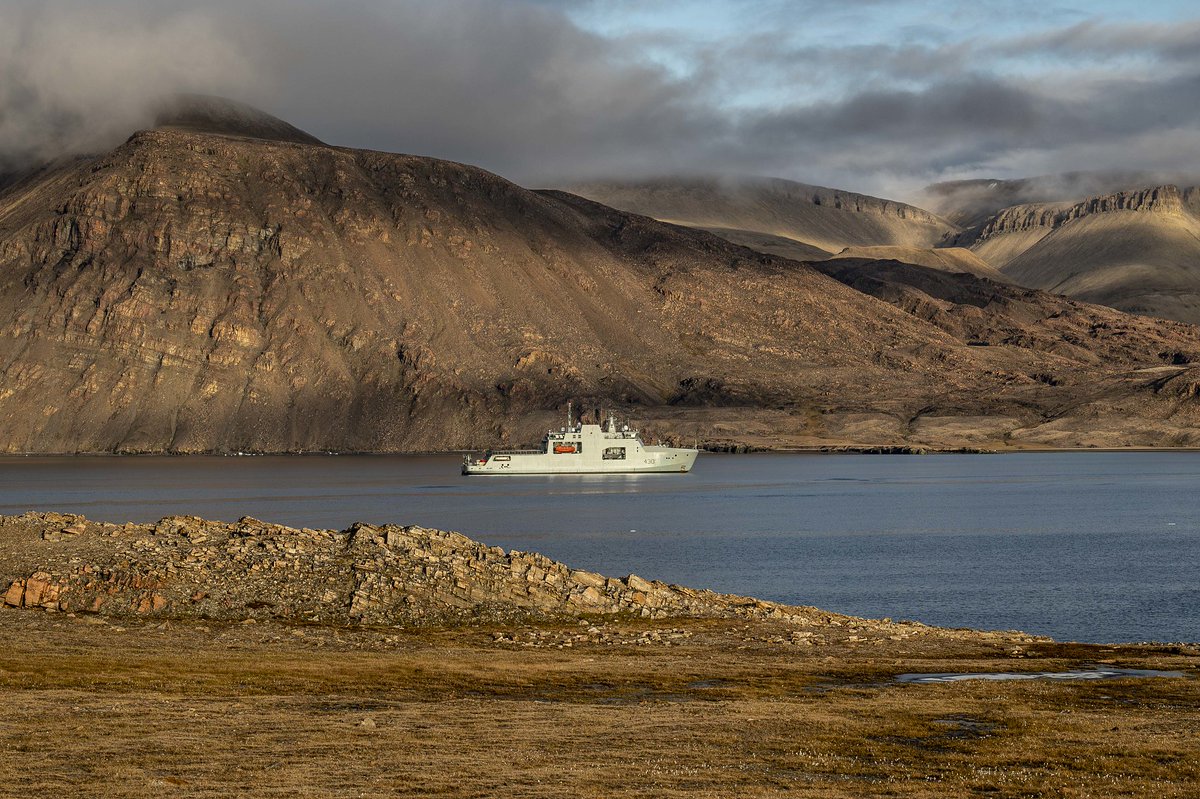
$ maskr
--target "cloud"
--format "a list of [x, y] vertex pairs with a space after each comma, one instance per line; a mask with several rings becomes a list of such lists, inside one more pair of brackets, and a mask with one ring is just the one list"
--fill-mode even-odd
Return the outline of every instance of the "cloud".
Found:
[[228, 35], [213, 18], [183, 10], [164, 16], [143, 12], [142, 4], [116, 2], [99, 9], [98, 4], [21, 2], [17, 0], [0, 8], [0, 160], [36, 159], [109, 145], [150, 121], [148, 99], [179, 91], [226, 92], [247, 85], [247, 75], [253, 75], [248, 61], [229, 43]]
[[[309, 0], [211, 0], [203, 5], [175, 0], [112, 0], [102, 6], [83, 0], [7, 0], [0, 11], [0, 159], [99, 147], [149, 122], [146, 106], [161, 95], [182, 91], [221, 94], [256, 105], [334, 144], [431, 155], [479, 164], [526, 184], [548, 185], [573, 179], [654, 173], [748, 173], [774, 175], [869, 192], [907, 192], [933, 179], [979, 176], [1011, 177], [1057, 168], [1190, 168], [1199, 148], [1200, 20], [1167, 24], [1087, 22], [1053, 5], [1027, 3], [1023, 26], [983, 24], [1000, 6], [959, 3], [933, 21], [922, 3], [725, 3], [721, 20], [744, 14], [748, 26], [730, 32], [646, 15], [713, 12], [714, 0], [677, 0], [662, 6], [582, 0], [359, 0], [334, 4]], [[585, 28], [586, 17], [637, 8], [642, 29]], [[814, 28], [789, 24], [803, 10]], [[821, 37], [819, 24], [844, 35]], [[871, 37], [870, 21], [886, 21]]]
[[1070, 26], [1042, 31], [997, 42], [991, 49], [995, 53], [1018, 57], [1033, 54], [1051, 54], [1065, 59], [1087, 57], [1107, 61], [1124, 56], [1136, 55], [1145, 56], [1160, 62], [1179, 60], [1193, 65], [1200, 54], [1200, 20], [1187, 20], [1171, 24], [1159, 23], [1108, 23], [1095, 19], [1089, 19]]
[[[261, 98], [276, 110], [310, 125], [326, 141], [435, 155], [478, 163], [524, 179], [625, 162], [633, 169], [644, 169], [650, 162], [671, 163], [672, 142], [685, 142], [698, 129], [723, 123], [662, 69], [619, 44], [580, 30], [558, 11], [523, 3], [496, 3], [491, 0], [458, 0], [440, 3], [366, 4], [358, 17], [326, 9], [281, 19], [275, 31], [272, 72], [286, 66], [288, 77], [274, 97]], [[278, 42], [302, 43], [303, 58], [280, 64]]]

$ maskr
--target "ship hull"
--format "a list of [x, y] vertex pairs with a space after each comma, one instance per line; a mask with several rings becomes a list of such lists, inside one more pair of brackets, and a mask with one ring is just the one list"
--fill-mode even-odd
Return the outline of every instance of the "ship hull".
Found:
[[525, 474], [624, 474], [649, 473], [685, 473], [691, 470], [699, 450], [658, 445], [648, 446], [643, 443], [637, 433], [626, 426], [618, 430], [611, 418], [606, 428], [599, 425], [570, 423], [558, 431], [549, 430], [540, 450], [489, 451], [479, 456], [465, 455], [462, 471], [466, 475]]
[[638, 457], [622, 461], [608, 461], [586, 457], [588, 453], [570, 454], [558, 454], [536, 453], [493, 456], [485, 461], [466, 462], [463, 466], [463, 475], [492, 475], [515, 474], [537, 475], [556, 474], [627, 474], [650, 473], [685, 473], [691, 471], [699, 450], [678, 448], [661, 448], [659, 452], [643, 451]]

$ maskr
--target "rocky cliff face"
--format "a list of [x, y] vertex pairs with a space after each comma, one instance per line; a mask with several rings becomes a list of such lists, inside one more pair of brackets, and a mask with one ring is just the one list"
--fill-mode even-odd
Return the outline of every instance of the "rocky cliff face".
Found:
[[[531, 443], [559, 420], [567, 402], [616, 407], [667, 439], [761, 446], [916, 443], [950, 446], [991, 442], [1154, 443], [1177, 440], [1192, 424], [1191, 406], [1161, 397], [1128, 372], [1163, 365], [1162, 353], [1193, 353], [1197, 331], [1187, 326], [1154, 325], [1111, 314], [1121, 337], [1096, 336], [1056, 353], [1015, 344], [984, 349], [902, 305], [879, 301], [803, 264], [747, 250], [703, 232], [667, 225], [561, 192], [531, 192], [476, 168], [425, 158], [341, 149], [287, 137], [256, 138], [265, 123], [255, 116], [249, 128], [225, 122], [213, 133], [175, 127], [138, 133], [114, 152], [33, 172], [0, 193], [0, 450], [11, 452], [301, 450], [411, 451]], [[914, 424], [915, 417], [947, 419], [999, 415], [995, 426]], [[1049, 299], [1045, 303], [1071, 318], [1109, 314]], [[1051, 370], [1072, 375], [1064, 386], [1047, 386], [1030, 376]]]
[[1131, 191], [1123, 191], [1091, 198], [1072, 204], [1037, 204], [1012, 206], [996, 214], [975, 229], [956, 237], [955, 242], [963, 246], [971, 246], [1005, 234], [1022, 233], [1033, 230], [1049, 232], [1078, 219], [1091, 215], [1126, 211], [1172, 215], [1183, 214], [1195, 191], [1190, 194], [1172, 185]]
[[109, 156], [54, 172], [3, 196], [0, 217], [5, 370], [0, 423], [6, 448], [19, 450], [400, 449], [468, 446], [499, 417], [513, 417], [576, 395], [659, 403], [693, 370], [681, 367], [662, 307], [672, 264], [692, 254], [703, 267], [730, 268], [742, 254], [712, 251], [623, 219], [602, 227], [559, 200], [525, 191], [483, 171], [450, 163], [305, 145], [163, 130], [141, 133]]
[[1170, 185], [1192, 186], [1198, 183], [1196, 175], [1175, 173], [1127, 171], [1083, 172], [1045, 175], [1011, 180], [981, 179], [945, 182], [928, 186], [919, 193], [919, 203], [965, 229], [974, 229], [1003, 210], [1016, 206], [1057, 204], [1071, 205], [1089, 198]]
[[1196, 265], [1200, 256], [1200, 218], [1197, 214], [1197, 192], [1195, 188], [1181, 189], [1172, 184], [1143, 189], [1116, 192], [1072, 203], [1018, 205], [999, 212], [956, 239], [1018, 283], [1133, 312], [1200, 323], [1200, 270]]
[[[165, 130], [140, 133], [109, 156], [55, 172], [0, 199], [0, 249], [5, 377], [0, 400], [0, 442], [15, 450], [412, 449], [466, 446], [505, 437], [494, 424], [581, 397], [654, 405], [669, 402], [683, 379], [714, 376], [753, 395], [762, 384], [738, 368], [766, 331], [761, 322], [729, 305], [701, 313], [703, 286], [733, 300], [768, 282], [781, 268], [731, 246], [555, 196], [535, 194], [475, 168], [428, 159]], [[834, 285], [816, 287], [797, 274], [765, 292], [777, 294], [771, 313], [795, 319], [794, 335], [809, 342], [805, 360], [840, 347], [819, 339], [820, 330], [843, 328], [851, 340], [874, 313], [867, 303]], [[819, 298], [845, 304], [848, 318], [810, 319], [798, 310]]]

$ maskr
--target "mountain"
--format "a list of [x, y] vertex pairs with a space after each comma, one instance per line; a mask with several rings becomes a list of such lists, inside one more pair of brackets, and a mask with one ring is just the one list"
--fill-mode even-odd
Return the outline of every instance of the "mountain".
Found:
[[945, 247], [933, 249], [895, 246], [874, 246], [870, 247], [847, 247], [833, 257], [833, 259], [864, 259], [874, 261], [895, 261], [906, 264], [923, 266], [949, 272], [965, 273], [1001, 282], [1010, 282], [1000, 271], [994, 268], [969, 249], [958, 247]]
[[[428, 158], [330, 147], [256, 114], [217, 110], [136, 134], [111, 152], [34, 171], [0, 191], [0, 448], [6, 452], [390, 451], [436, 450], [532, 442], [559, 420], [569, 399], [587, 408], [613, 407], [667, 440], [699, 440], [711, 446], [877, 445], [990, 446], [1196, 444], [1200, 336], [1190, 325], [1149, 320], [975, 277], [884, 262], [831, 261], [824, 269], [754, 251], [701, 231], [660, 222], [563, 192], [532, 192], [476, 167]], [[881, 207], [873, 224], [940, 235], [945, 225], [902, 207]], [[888, 272], [865, 280], [862, 269]]]
[[155, 127], [271, 141], [318, 145], [325, 144], [317, 138], [280, 119], [251, 106], [224, 98], [197, 94], [182, 94], [163, 99], [155, 109]]
[[613, 207], [676, 224], [708, 230], [734, 242], [777, 254], [811, 260], [832, 255], [847, 247], [889, 245], [929, 249], [958, 231], [955, 227], [934, 214], [911, 205], [854, 193], [778, 179], [754, 178], [665, 178], [656, 180], [599, 182], [567, 186], [568, 191]]
[[1003, 210], [955, 239], [1017, 283], [1044, 289], [1131, 312], [1200, 323], [1200, 190], [1167, 185], [1132, 191], [1124, 191], [1075, 202], [1017, 205]]
[[1192, 185], [1200, 184], [1200, 179], [1177, 174], [1127, 170], [1123, 171], [1080, 172], [1045, 175], [1012, 180], [982, 179], [945, 182], [931, 185], [919, 192], [917, 200], [921, 205], [943, 216], [957, 226], [968, 229], [984, 224], [991, 216], [1014, 206], [1053, 203], [1073, 204], [1104, 195], [1150, 188], [1167, 184]]
[[694, 178], [678, 177], [634, 182], [600, 182], [571, 186], [570, 191], [611, 206], [667, 222], [708, 231], [726, 240], [771, 255], [807, 262], [842, 257], [894, 260], [954, 271], [963, 271], [1001, 281], [1007, 278], [967, 249], [943, 246], [962, 231], [934, 214], [911, 205], [843, 191], [777, 179], [749, 178]]

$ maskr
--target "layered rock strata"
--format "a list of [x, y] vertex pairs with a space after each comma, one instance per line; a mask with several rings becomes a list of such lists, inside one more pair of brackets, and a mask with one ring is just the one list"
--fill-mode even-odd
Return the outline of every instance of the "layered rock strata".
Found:
[[[705, 232], [666, 224], [560, 192], [532, 192], [475, 167], [427, 158], [333, 148], [250, 109], [203, 106], [100, 156], [64, 162], [0, 183], [0, 453], [143, 452], [427, 451], [532, 445], [562, 420], [568, 401], [629, 416], [652, 438], [720, 447], [875, 446], [1164, 446], [1200, 443], [1200, 404], [1161, 391], [1161, 368], [1192, 364], [1200, 339], [1195, 327], [1151, 321], [1039, 293], [1013, 314], [984, 279], [951, 290], [916, 273], [878, 292], [860, 280], [844, 286], [842, 266], [821, 268], [737, 246]], [[927, 243], [949, 229], [916, 209], [836, 192], [769, 183], [746, 196], [748, 214], [764, 196], [769, 217], [802, 208], [834, 238]]]
[[1125, 191], [1094, 197], [1075, 203], [1037, 204], [1019, 205], [1004, 209], [988, 219], [978, 227], [955, 237], [955, 243], [965, 247], [978, 246], [990, 239], [1008, 234], [1040, 231], [1044, 235], [1071, 222], [1088, 216], [1126, 211], [1175, 215], [1183, 214], [1194, 200], [1196, 189], [1182, 190], [1172, 184], [1139, 190]]

